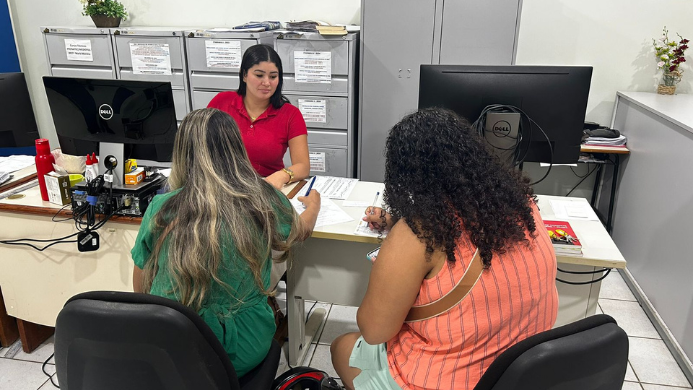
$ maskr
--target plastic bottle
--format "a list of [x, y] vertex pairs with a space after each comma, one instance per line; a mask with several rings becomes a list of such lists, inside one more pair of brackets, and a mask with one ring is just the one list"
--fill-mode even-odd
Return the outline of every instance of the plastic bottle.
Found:
[[95, 178], [94, 172], [93, 169], [93, 162], [91, 158], [91, 155], [87, 154], [86, 158], [85, 179], [88, 183], [89, 182]]
[[100, 174], [99, 169], [98, 160], [96, 155], [94, 151], [91, 156], [92, 160], [92, 166], [93, 172], [95, 177], [99, 175]]
[[40, 191], [42, 200], [47, 201], [49, 200], [44, 175], [50, 172], [54, 171], [53, 165], [55, 161], [50, 151], [50, 147], [48, 139], [36, 139], [35, 143], [36, 147], [36, 153], [35, 162]]

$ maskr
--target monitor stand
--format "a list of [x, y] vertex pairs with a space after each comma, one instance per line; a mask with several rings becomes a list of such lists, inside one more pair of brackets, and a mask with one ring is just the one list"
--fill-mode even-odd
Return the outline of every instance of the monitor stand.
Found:
[[125, 163], [124, 158], [124, 144], [120, 143], [115, 143], [99, 142], [99, 160], [98, 164], [99, 168], [99, 174], [104, 174], [107, 170], [104, 164], [106, 157], [110, 155], [114, 156], [118, 161], [113, 173], [113, 188], [124, 189], [124, 167]]

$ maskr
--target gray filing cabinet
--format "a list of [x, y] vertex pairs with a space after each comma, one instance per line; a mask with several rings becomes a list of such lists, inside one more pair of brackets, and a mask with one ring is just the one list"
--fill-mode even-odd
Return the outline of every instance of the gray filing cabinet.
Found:
[[41, 27], [49, 68], [49, 76], [72, 77], [102, 79], [116, 79], [115, 61], [110, 29], [82, 27]]
[[170, 28], [142, 27], [132, 27], [128, 28], [111, 28], [115, 56], [116, 78], [126, 80], [158, 81], [171, 83], [177, 120], [181, 121], [190, 110], [191, 105], [188, 87], [188, 79], [183, 31]]
[[[344, 177], [354, 177], [355, 173], [357, 85], [358, 33], [350, 33], [344, 36], [323, 36], [317, 33], [299, 33], [275, 32], [275, 48], [282, 60], [284, 75], [283, 93], [302, 113], [308, 128], [308, 138], [311, 168], [311, 175], [324, 175]], [[290, 158], [288, 150], [284, 158], [285, 164], [290, 165]]]
[[520, 21], [522, 0], [361, 0], [361, 42], [358, 168], [357, 177], [362, 180], [381, 182], [384, 178], [385, 164], [384, 151], [386, 138], [390, 129], [405, 115], [415, 111], [418, 107], [419, 70], [421, 64], [506, 65], [514, 64], [517, 44], [517, 33]]
[[257, 44], [264, 44], [272, 46], [273, 38], [271, 32], [218, 32], [207, 30], [187, 30], [184, 32], [186, 42], [189, 79], [193, 109], [205, 108], [214, 96], [221, 91], [237, 90], [239, 83], [239, 73], [242, 56], [246, 49]]

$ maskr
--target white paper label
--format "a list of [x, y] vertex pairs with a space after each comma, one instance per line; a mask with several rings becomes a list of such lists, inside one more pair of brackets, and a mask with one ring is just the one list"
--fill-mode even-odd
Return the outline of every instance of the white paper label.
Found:
[[326, 154], [323, 152], [309, 152], [310, 168], [310, 172], [326, 172]]
[[207, 68], [240, 68], [242, 56], [241, 47], [241, 42], [237, 40], [205, 40]]
[[294, 51], [295, 82], [312, 83], [331, 83], [331, 52], [327, 51]]
[[93, 62], [93, 55], [90, 40], [70, 39], [65, 39], [65, 44], [67, 60], [76, 61]]
[[326, 123], [326, 100], [321, 100], [299, 99], [298, 102], [299, 109], [301, 112], [305, 121], [305, 122], [320, 123]]
[[169, 45], [158, 43], [141, 43], [129, 42], [133, 74], [164, 75], [171, 75], [171, 66]]

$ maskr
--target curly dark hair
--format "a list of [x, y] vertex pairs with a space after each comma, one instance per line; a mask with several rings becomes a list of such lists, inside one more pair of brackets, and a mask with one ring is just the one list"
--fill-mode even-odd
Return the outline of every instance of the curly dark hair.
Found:
[[479, 136], [472, 131], [468, 122], [451, 111], [438, 108], [420, 110], [405, 117], [392, 128], [386, 142], [386, 163], [384, 199], [394, 220], [404, 218], [408, 225], [420, 240], [426, 244], [427, 261], [435, 249], [444, 251], [449, 261], [455, 262], [455, 249], [461, 235], [465, 234], [479, 250], [485, 267], [490, 266], [493, 253], [504, 253], [510, 244], [518, 242], [529, 244], [526, 238], [526, 230], [534, 237], [536, 227], [531, 206], [537, 201], [527, 177], [505, 165], [496, 157], [489, 153]]

